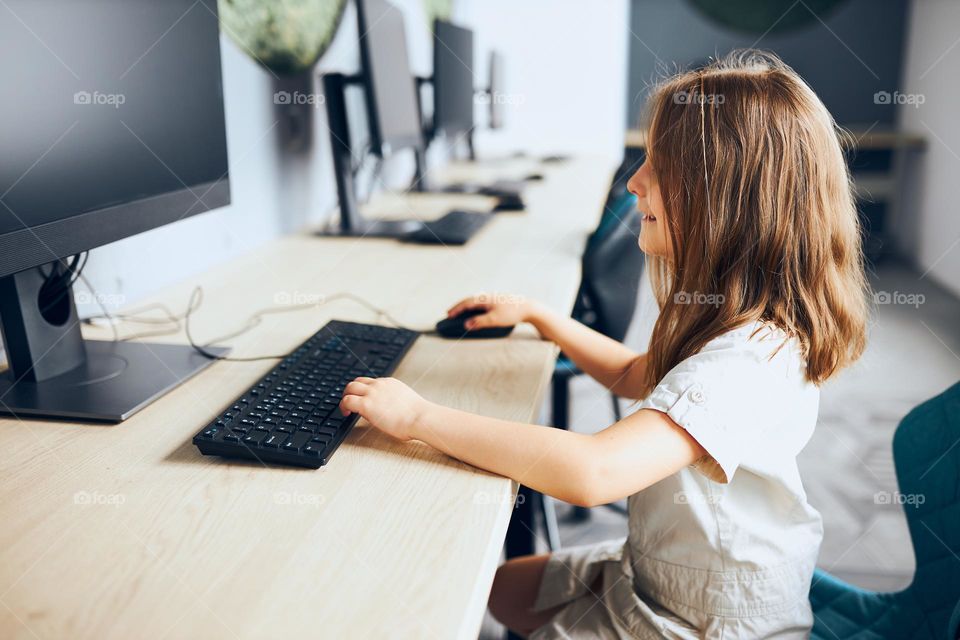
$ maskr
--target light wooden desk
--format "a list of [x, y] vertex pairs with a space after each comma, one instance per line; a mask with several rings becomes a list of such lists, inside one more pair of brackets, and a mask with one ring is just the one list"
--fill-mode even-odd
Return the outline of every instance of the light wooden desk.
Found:
[[[190, 441], [195, 432], [275, 363], [218, 363], [119, 426], [0, 419], [0, 638], [387, 638], [476, 638], [517, 488], [509, 481], [462, 464], [420, 443], [401, 444], [360, 423], [326, 468], [311, 471], [202, 457]], [[153, 299], [182, 310], [195, 284], [204, 286], [206, 300], [190, 324], [199, 342], [237, 329], [256, 310], [346, 289], [384, 308], [409, 327], [428, 328], [460, 297], [487, 289], [535, 296], [558, 310], [569, 311], [574, 301], [584, 240], [596, 223], [613, 168], [612, 162], [578, 160], [539, 168], [548, 178], [529, 187], [527, 213], [500, 215], [464, 248], [417, 246], [378, 240], [324, 239], [302, 234], [271, 242], [243, 257], [160, 293]], [[534, 421], [553, 366], [554, 348], [520, 329], [508, 340], [457, 342], [422, 336], [395, 374], [427, 398], [468, 410], [513, 420]], [[375, 322], [374, 314], [350, 301], [339, 301], [313, 310], [268, 316], [260, 327], [233, 341], [236, 356], [282, 353], [299, 344], [332, 317]], [[414, 196], [381, 198], [373, 209], [433, 217], [451, 206], [490, 206], [486, 198]], [[482, 180], [494, 169], [453, 167], [447, 175]], [[87, 337], [108, 337], [104, 328], [87, 328]]]

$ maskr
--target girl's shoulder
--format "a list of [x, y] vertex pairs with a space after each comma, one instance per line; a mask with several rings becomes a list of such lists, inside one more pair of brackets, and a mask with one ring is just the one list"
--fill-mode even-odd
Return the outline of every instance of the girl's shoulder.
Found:
[[719, 335], [707, 342], [699, 352], [690, 357], [693, 363], [717, 362], [726, 364], [726, 368], [741, 364], [760, 374], [777, 372], [785, 376], [803, 375], [806, 368], [806, 360], [803, 348], [799, 340], [775, 324], [762, 320], [758, 320], [735, 327]]
[[798, 340], [776, 324], [762, 320], [758, 320], [744, 324], [728, 330], [707, 342], [700, 352], [718, 351], [734, 349], [755, 352], [759, 354], [775, 352], [779, 353], [786, 349], [794, 352], [803, 353]]

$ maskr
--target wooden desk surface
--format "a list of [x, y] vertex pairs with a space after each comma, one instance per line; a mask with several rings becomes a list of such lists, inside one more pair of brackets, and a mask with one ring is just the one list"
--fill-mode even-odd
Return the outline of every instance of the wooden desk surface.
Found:
[[[420, 443], [400, 444], [361, 423], [324, 469], [309, 471], [203, 457], [190, 442], [197, 430], [275, 364], [271, 362], [219, 362], [119, 426], [0, 419], [0, 638], [196, 638], [357, 637], [476, 638], [512, 507], [514, 483], [455, 461]], [[203, 285], [206, 299], [190, 324], [198, 342], [236, 330], [258, 309], [348, 290], [386, 309], [407, 326], [429, 328], [453, 301], [485, 289], [526, 294], [567, 312], [574, 302], [585, 236], [596, 224], [613, 166], [604, 160], [579, 160], [536, 168], [548, 178], [528, 188], [529, 212], [501, 214], [464, 248], [416, 246], [383, 240], [321, 239], [307, 234], [283, 238], [160, 293], [152, 299], [183, 310], [194, 284]], [[395, 374], [427, 398], [467, 410], [513, 420], [534, 421], [553, 365], [554, 347], [536, 339], [532, 330], [519, 330], [508, 340], [454, 342], [426, 336], [418, 340]], [[237, 357], [287, 352], [332, 318], [377, 321], [373, 313], [351, 301], [338, 301], [310, 310], [268, 316], [259, 327], [232, 341]], [[490, 206], [486, 198], [434, 196], [381, 197], [373, 208], [385, 214], [435, 216], [451, 206]], [[482, 179], [504, 168], [452, 167], [448, 176]], [[87, 337], [109, 337], [106, 328], [86, 328]], [[153, 339], [183, 342], [183, 336]]]

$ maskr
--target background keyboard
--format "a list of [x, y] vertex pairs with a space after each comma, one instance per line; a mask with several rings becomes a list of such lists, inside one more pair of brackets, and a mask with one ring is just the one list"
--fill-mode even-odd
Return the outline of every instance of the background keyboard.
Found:
[[419, 243], [433, 244], [460, 245], [464, 244], [492, 219], [495, 214], [484, 212], [478, 212], [458, 210], [453, 210], [438, 219], [424, 222], [422, 227], [407, 236], [406, 240]]
[[345, 385], [358, 376], [381, 377], [391, 374], [419, 334], [411, 330], [332, 320], [288, 356], [192, 439], [202, 454], [244, 458], [314, 468], [318, 468], [327, 462], [360, 417], [356, 414], [341, 416], [339, 405]]

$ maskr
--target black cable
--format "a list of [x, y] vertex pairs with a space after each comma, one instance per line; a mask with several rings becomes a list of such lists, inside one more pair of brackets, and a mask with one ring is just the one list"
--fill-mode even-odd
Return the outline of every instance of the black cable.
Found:
[[380, 177], [382, 172], [383, 162], [383, 158], [377, 157], [373, 168], [371, 172], [366, 191], [364, 195], [364, 201], [369, 201], [370, 198], [378, 182], [380, 182]]
[[351, 158], [351, 172], [355, 175], [364, 167], [369, 157], [370, 153], [369, 153], [372, 148], [372, 143], [368, 141], [363, 144], [361, 151]]
[[[45, 281], [44, 288], [48, 286], [53, 286], [54, 290], [59, 289], [59, 292], [53, 300], [48, 302], [45, 306], [40, 309], [41, 314], [45, 314], [51, 309], [61, 302], [64, 298], [70, 294], [72, 286], [76, 283], [81, 276], [82, 272], [86, 265], [89, 257], [89, 251], [73, 256], [69, 265], [66, 265], [63, 260], [58, 260], [52, 270], [49, 276], [43, 274], [42, 268], [40, 271], [45, 277]], [[59, 264], [64, 266], [64, 270], [62, 274], [57, 274]], [[55, 285], [49, 285], [55, 275], [59, 279]]]

